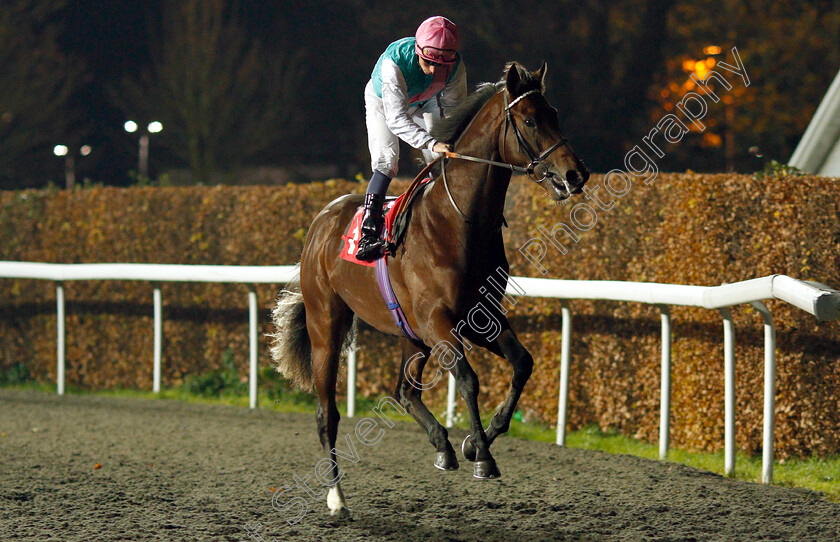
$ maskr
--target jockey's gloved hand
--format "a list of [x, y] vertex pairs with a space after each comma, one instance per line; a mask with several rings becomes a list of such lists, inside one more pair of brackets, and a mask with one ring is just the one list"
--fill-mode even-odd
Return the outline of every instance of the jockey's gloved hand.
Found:
[[451, 152], [451, 146], [448, 144], [440, 142], [436, 142], [432, 148], [431, 150], [434, 152], [438, 153]]

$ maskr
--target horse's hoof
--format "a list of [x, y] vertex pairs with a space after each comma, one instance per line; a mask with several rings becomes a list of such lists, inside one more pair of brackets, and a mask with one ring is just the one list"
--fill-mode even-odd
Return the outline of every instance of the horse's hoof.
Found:
[[476, 449], [471, 439], [471, 435], [468, 435], [464, 440], [462, 444], [462, 452], [465, 458], [466, 459], [471, 462], [474, 462], [476, 458]]
[[339, 484], [337, 484], [330, 488], [327, 497], [327, 503], [330, 515], [338, 518], [347, 517], [351, 514], [347, 508], [346, 509], [344, 496]]
[[501, 474], [493, 459], [474, 462], [474, 477], [478, 479], [492, 479], [500, 477]]
[[345, 518], [350, 517], [350, 513], [349, 509], [345, 507], [342, 507], [337, 509], [329, 509], [330, 516], [337, 518]]
[[459, 468], [459, 464], [453, 450], [449, 450], [442, 452], [436, 452], [434, 465], [437, 469], [445, 471], [452, 470], [456, 470]]

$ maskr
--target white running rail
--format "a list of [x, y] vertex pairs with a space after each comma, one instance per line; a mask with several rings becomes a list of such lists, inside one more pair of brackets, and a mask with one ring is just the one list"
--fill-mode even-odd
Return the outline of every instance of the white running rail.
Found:
[[[568, 393], [571, 335], [571, 312], [565, 300], [580, 299], [638, 302], [657, 305], [661, 311], [662, 337], [660, 408], [660, 458], [667, 457], [670, 413], [670, 317], [668, 306], [694, 306], [720, 311], [724, 322], [725, 394], [725, 468], [728, 475], [733, 474], [735, 465], [734, 412], [734, 334], [729, 306], [749, 303], [758, 310], [764, 320], [765, 346], [764, 435], [762, 481], [767, 484], [772, 481], [774, 450], [775, 329], [771, 313], [761, 301], [765, 299], [780, 299], [812, 314], [820, 321], [840, 318], [840, 292], [822, 284], [797, 280], [784, 275], [770, 276], [713, 287], [634, 282], [561, 280], [510, 277], [520, 291], [509, 284], [507, 292], [512, 295], [561, 299], [562, 328], [561, 367], [556, 444], [564, 445]], [[38, 279], [56, 281], [58, 353], [57, 387], [59, 395], [64, 395], [64, 282], [78, 280], [128, 280], [158, 282], [184, 282], [244, 283], [249, 285], [250, 353], [250, 407], [257, 407], [257, 332], [258, 316], [255, 283], [295, 283], [298, 279], [296, 266], [209, 266], [153, 264], [56, 264], [21, 262], [0, 262], [0, 278]], [[159, 286], [154, 286], [154, 392], [160, 391], [161, 333], [161, 295]], [[355, 348], [351, 348], [348, 358], [348, 416], [355, 415]], [[455, 405], [454, 379], [449, 378], [447, 426], [453, 426]]]
[[741, 304], [750, 304], [758, 310], [764, 321], [765, 366], [763, 452], [762, 482], [772, 482], [774, 454], [775, 329], [772, 316], [761, 300], [775, 298], [791, 304], [813, 315], [819, 320], [832, 320], [840, 317], [840, 292], [822, 284], [802, 281], [783, 275], [771, 275], [765, 277], [712, 287], [636, 282], [561, 280], [511, 277], [519, 291], [509, 283], [507, 293], [511, 295], [559, 298], [562, 304], [562, 324], [561, 367], [556, 444], [565, 446], [565, 437], [571, 338], [571, 314], [564, 300], [579, 299], [637, 302], [657, 305], [661, 312], [662, 327], [660, 413], [660, 459], [667, 457], [670, 421], [670, 388], [671, 342], [669, 305], [701, 307], [720, 311], [724, 321], [725, 393], [725, 470], [727, 475], [733, 475], [735, 466], [734, 359], [734, 334], [729, 307]]
[[[65, 351], [65, 311], [64, 282], [84, 280], [119, 280], [161, 282], [188, 282], [243, 283], [248, 285], [250, 359], [249, 364], [249, 404], [252, 409], [257, 408], [258, 308], [255, 284], [262, 283], [278, 284], [296, 282], [298, 278], [296, 266], [227, 266], [148, 264], [62, 264], [0, 261], [0, 278], [35, 279], [56, 281], [57, 317], [57, 390], [59, 395], [64, 395]], [[156, 283], [153, 289], [154, 321], [153, 392], [159, 393], [161, 386], [162, 322], [162, 299], [160, 287]], [[351, 351], [348, 363], [355, 364], [355, 351]]]

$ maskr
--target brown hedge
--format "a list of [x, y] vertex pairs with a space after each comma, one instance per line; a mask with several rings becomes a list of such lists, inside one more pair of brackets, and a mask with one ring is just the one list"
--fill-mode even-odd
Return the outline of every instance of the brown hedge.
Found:
[[[834, 180], [812, 177], [756, 179], [743, 175], [687, 174], [662, 174], [650, 185], [638, 183], [607, 212], [596, 208], [599, 222], [576, 243], [567, 243], [568, 255], [551, 248], [543, 261], [549, 278], [630, 280], [712, 285], [779, 273], [840, 287], [840, 206]], [[0, 260], [56, 262], [126, 262], [249, 265], [291, 264], [298, 260], [307, 226], [324, 203], [346, 192], [362, 192], [365, 186], [341, 180], [279, 187], [98, 188], [70, 191], [0, 192]], [[574, 301], [572, 374], [569, 426], [595, 423], [649, 440], [657, 439], [659, 416], [659, 312], [649, 305]], [[770, 302], [777, 326], [777, 451], [780, 456], [838, 453], [840, 447], [840, 322], [818, 323], [811, 316], [782, 302]], [[67, 284], [67, 383], [86, 388], [151, 388], [151, 285], [147, 283], [83, 282]], [[164, 386], [178, 385], [184, 376], [218, 367], [226, 350], [232, 351], [244, 378], [247, 372], [246, 285], [164, 284]], [[723, 363], [721, 319], [715, 311], [673, 307], [672, 444], [689, 449], [719, 449], [723, 440]], [[0, 372], [22, 362], [41, 381], [55, 380], [54, 285], [45, 282], [3, 279], [0, 291]], [[560, 321], [557, 301], [520, 299], [510, 313], [514, 328], [536, 359], [535, 371], [520, 404], [526, 417], [556, 423]], [[734, 308], [736, 330], [737, 444], [753, 453], [761, 448], [763, 360], [762, 320], [752, 308]], [[518, 177], [512, 183], [505, 212], [511, 228], [504, 231], [513, 275], [541, 276], [517, 249], [539, 233], [538, 226], [571, 225], [570, 207], [553, 207], [538, 188]], [[359, 384], [362, 395], [388, 394], [393, 388], [399, 359], [398, 341], [363, 328], [359, 343]], [[504, 361], [484, 354], [470, 355], [480, 376], [486, 417], [506, 392], [511, 372]], [[263, 331], [268, 332], [267, 312], [280, 285], [265, 285], [257, 288], [264, 310]], [[444, 381], [428, 394], [434, 413], [443, 412]], [[603, 176], [594, 176], [589, 186], [602, 186]], [[268, 364], [266, 349], [261, 349], [260, 364]], [[611, 203], [601, 189], [602, 203]]]

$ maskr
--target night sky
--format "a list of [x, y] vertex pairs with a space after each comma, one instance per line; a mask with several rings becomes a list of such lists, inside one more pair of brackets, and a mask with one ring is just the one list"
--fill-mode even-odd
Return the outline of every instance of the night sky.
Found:
[[[720, 11], [701, 9], [700, 3], [653, 0], [624, 3], [537, 1], [514, 6], [500, 1], [429, 2], [399, 5], [385, 0], [238, 0], [234, 14], [250, 40], [258, 41], [265, 51], [301, 50], [305, 55], [304, 80], [296, 96], [301, 116], [294, 135], [248, 163], [255, 166], [344, 162], [348, 170], [342, 175], [369, 174], [364, 118], [363, 89], [379, 54], [391, 41], [412, 34], [422, 19], [433, 14], [446, 14], [458, 23], [470, 88], [480, 81], [498, 80], [506, 61], [517, 60], [534, 70], [542, 60], [548, 60], [547, 98], [558, 110], [562, 127], [575, 149], [595, 172], [622, 166], [622, 156], [650, 128], [651, 118], [664, 114], [650, 90], [688, 77], [678, 69], [681, 58], [698, 58], [707, 43], [738, 44], [755, 76], [754, 96], [739, 101], [737, 169], [749, 171], [761, 166], [746, 150], [757, 144], [771, 158], [786, 161], [836, 71], [837, 50], [827, 38], [840, 18], [820, 6], [789, 12], [777, 7], [736, 19], [726, 14], [744, 9], [738, 2], [725, 2]], [[135, 78], [151, 69], [151, 47], [160, 31], [164, 0], [69, 0], [58, 13], [61, 49], [86, 67], [87, 81], [77, 93], [68, 115], [77, 134], [77, 145], [90, 144], [95, 151], [77, 161], [77, 177], [113, 184], [130, 184], [127, 172], [137, 167], [137, 135], [122, 130], [131, 113], [116, 108], [113, 98], [124, 78]], [[662, 161], [663, 170], [723, 171], [723, 151], [686, 140]], [[166, 128], [151, 139], [150, 176], [186, 165], [166, 152]], [[63, 175], [61, 161], [51, 160], [51, 178], [60, 182]], [[787, 43], [789, 25], [801, 27], [795, 42]], [[785, 104], [785, 115], [776, 114], [779, 102]]]
[[[259, 41], [268, 52], [274, 48], [295, 47], [305, 51], [307, 60], [306, 82], [297, 97], [305, 117], [294, 140], [260, 159], [264, 164], [311, 163], [350, 160], [355, 171], [369, 170], [364, 122], [363, 89], [378, 56], [390, 41], [412, 34], [422, 18], [434, 13], [449, 13], [444, 7], [414, 6], [396, 11], [388, 2], [373, 1], [358, 5], [353, 0], [263, 1], [246, 0], [236, 3], [236, 16], [251, 38]], [[127, 115], [110, 103], [109, 95], [124, 77], [135, 77], [148, 69], [151, 61], [149, 47], [160, 24], [163, 0], [125, 0], [110, 2], [90, 0], [71, 0], [61, 16], [62, 30], [61, 47], [85, 63], [91, 78], [74, 105], [83, 113], [78, 126], [86, 133], [85, 142], [94, 146], [95, 152], [77, 163], [78, 177], [119, 184], [128, 182], [126, 172], [137, 167], [137, 137], [122, 130]], [[497, 80], [511, 51], [477, 47], [478, 42], [468, 25], [461, 24], [463, 54], [470, 59], [467, 70], [470, 87], [480, 81]], [[184, 166], [155, 144], [153, 136], [150, 169], [153, 177], [168, 168]], [[537, 67], [542, 53], [536, 52], [528, 58], [519, 51], [518, 58]], [[341, 172], [354, 176], [353, 171]]]
[[61, 44], [66, 51], [78, 57], [87, 67], [90, 80], [80, 94], [76, 105], [83, 114], [84, 131], [88, 133], [85, 141], [94, 147], [95, 152], [78, 163], [79, 178], [89, 175], [101, 179], [115, 179], [125, 177], [125, 173], [136, 158], [136, 142], [122, 128], [126, 116], [110, 104], [105, 92], [108, 86], [117, 84], [121, 77], [128, 73], [135, 74], [148, 63], [147, 36], [147, 10], [143, 8], [158, 2], [152, 1], [122, 0], [118, 2], [102, 2], [82, 0], [70, 3], [64, 21]]
[[[308, 160], [328, 160], [312, 154], [311, 147], [336, 147], [335, 141], [344, 144], [351, 139], [364, 141], [362, 90], [377, 53], [358, 54], [358, 33], [353, 32], [350, 15], [331, 2], [312, 1], [308, 2], [240, 2], [236, 15], [251, 39], [258, 40], [268, 50], [295, 44], [306, 49], [313, 66], [299, 98], [308, 115], [298, 140], [264, 158], [266, 163], [282, 163], [291, 157]], [[117, 2], [78, 0], [69, 3], [61, 18], [62, 31], [60, 42], [61, 48], [85, 64], [90, 78], [73, 105], [81, 112], [78, 129], [85, 133], [84, 143], [92, 145], [97, 151], [77, 162], [78, 178], [88, 177], [109, 182], [125, 178], [126, 171], [137, 166], [137, 138], [122, 129], [127, 116], [109, 101], [109, 92], [114, 92], [122, 78], [135, 77], [148, 69], [151, 62], [149, 48], [159, 26], [163, 2], [159, 0], [121, 0]], [[318, 69], [318, 59], [325, 55], [333, 56], [349, 47], [355, 51], [346, 62], [339, 63], [340, 72]], [[180, 165], [155, 145], [152, 137], [152, 173], [159, 173], [163, 168]], [[338, 137], [327, 138], [322, 135], [337, 125], [347, 130]], [[296, 144], [301, 152], [296, 154], [292, 149]], [[336, 78], [340, 78], [344, 85], [336, 85]]]

